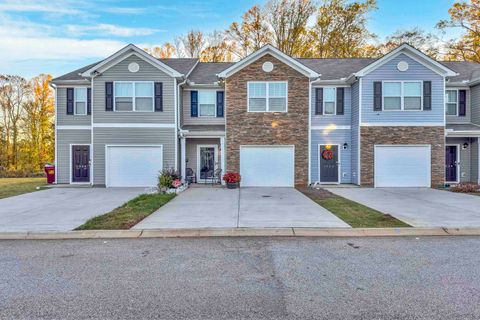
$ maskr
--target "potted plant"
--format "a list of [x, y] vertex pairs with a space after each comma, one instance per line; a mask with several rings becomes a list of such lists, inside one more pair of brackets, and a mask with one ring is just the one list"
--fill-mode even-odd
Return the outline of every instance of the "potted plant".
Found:
[[241, 177], [239, 173], [235, 173], [229, 172], [231, 173], [227, 173], [223, 176], [223, 180], [226, 182], [228, 190], [229, 189], [234, 189], [238, 187], [240, 180], [241, 182]]

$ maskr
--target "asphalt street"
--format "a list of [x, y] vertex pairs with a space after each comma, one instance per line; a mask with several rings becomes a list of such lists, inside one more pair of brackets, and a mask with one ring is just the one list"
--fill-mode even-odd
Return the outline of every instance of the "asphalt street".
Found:
[[218, 238], [162, 239], [76, 240], [54, 241], [0, 241], [0, 319], [343, 319], [480, 319], [480, 237], [404, 237], [398, 238]]

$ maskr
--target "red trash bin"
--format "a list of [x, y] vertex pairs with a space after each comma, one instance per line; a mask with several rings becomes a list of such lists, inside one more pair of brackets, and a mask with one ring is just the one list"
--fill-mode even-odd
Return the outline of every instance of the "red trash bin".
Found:
[[47, 164], [44, 166], [44, 170], [46, 174], [47, 178], [47, 183], [52, 184], [55, 182], [55, 166], [50, 164]]

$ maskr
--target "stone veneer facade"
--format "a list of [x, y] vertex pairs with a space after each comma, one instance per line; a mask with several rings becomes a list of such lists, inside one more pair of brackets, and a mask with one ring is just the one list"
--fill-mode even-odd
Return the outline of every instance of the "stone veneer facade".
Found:
[[360, 152], [361, 166], [361, 185], [366, 186], [374, 186], [374, 145], [417, 144], [427, 144], [431, 145], [431, 187], [443, 185], [444, 181], [444, 172], [445, 168], [444, 164], [445, 142], [444, 127], [432, 127], [410, 126], [406, 127], [396, 126], [381, 127], [367, 126], [361, 127], [361, 148]]
[[[295, 185], [308, 185], [308, 149], [309, 83], [310, 79], [272, 56], [267, 54], [227, 78], [225, 82], [226, 120], [226, 172], [240, 172], [240, 145], [295, 145]], [[278, 112], [247, 112], [247, 85], [248, 81], [288, 81], [288, 112], [284, 113]], [[262, 70], [262, 64], [267, 61], [273, 62], [274, 70], [268, 73]]]

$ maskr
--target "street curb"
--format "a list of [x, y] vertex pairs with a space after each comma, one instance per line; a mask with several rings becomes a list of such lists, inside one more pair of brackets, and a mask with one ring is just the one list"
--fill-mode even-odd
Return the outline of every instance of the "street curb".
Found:
[[105, 239], [138, 238], [181, 238], [204, 237], [391, 237], [414, 236], [480, 236], [480, 228], [371, 228], [258, 228], [206, 228], [204, 229], [163, 229], [141, 230], [92, 230], [60, 232], [0, 232], [0, 240], [55, 240], [78, 239]]

